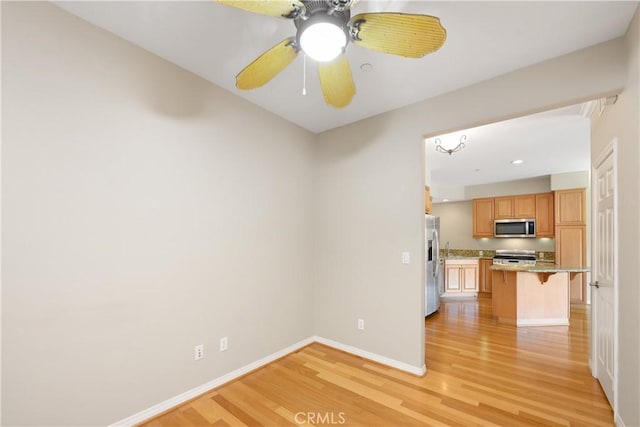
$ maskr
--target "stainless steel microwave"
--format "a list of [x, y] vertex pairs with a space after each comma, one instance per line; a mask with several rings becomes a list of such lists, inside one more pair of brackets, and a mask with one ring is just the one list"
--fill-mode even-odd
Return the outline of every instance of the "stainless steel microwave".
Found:
[[498, 220], [494, 220], [494, 237], [499, 238], [519, 237], [520, 238], [536, 238], [536, 232], [535, 219], [500, 219]]

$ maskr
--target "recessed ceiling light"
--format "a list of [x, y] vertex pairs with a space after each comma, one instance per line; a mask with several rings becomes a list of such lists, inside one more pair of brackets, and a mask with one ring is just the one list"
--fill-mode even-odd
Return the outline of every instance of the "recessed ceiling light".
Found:
[[521, 160], [513, 160], [512, 159], [511, 164], [518, 165], [516, 164], [521, 164], [525, 161]]
[[446, 199], [446, 198], [441, 201], [446, 202], [450, 201], [448, 200], [450, 199]]

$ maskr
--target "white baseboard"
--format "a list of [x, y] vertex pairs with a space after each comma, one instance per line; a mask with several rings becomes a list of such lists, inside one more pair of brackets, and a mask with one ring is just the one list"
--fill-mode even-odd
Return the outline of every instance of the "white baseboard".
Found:
[[420, 376], [424, 375], [426, 371], [426, 367], [424, 364], [420, 367], [415, 366], [367, 351], [358, 348], [325, 338], [317, 336], [315, 336], [313, 341], [362, 357], [406, 372]]
[[517, 320], [517, 326], [568, 326], [570, 321], [566, 318], [553, 318], [551, 319], [527, 319]]
[[249, 372], [268, 364], [297, 350], [314, 342], [313, 337], [310, 337], [281, 350], [233, 371], [199, 386], [166, 400], [131, 416], [116, 422], [110, 426], [115, 427], [133, 426], [147, 420], [211, 390], [246, 374]]
[[440, 296], [441, 299], [453, 299], [451, 300], [460, 299], [468, 299], [470, 300], [475, 299], [479, 296], [477, 292], [462, 292], [448, 293], [446, 292], [441, 295]]
[[114, 423], [109, 427], [124, 427], [133, 426], [156, 416], [209, 391], [270, 363], [314, 342], [317, 342], [342, 351], [371, 360], [375, 362], [419, 376], [425, 375], [426, 366], [418, 367], [348, 345], [318, 336], [312, 336], [288, 347], [201, 385], [164, 401], [119, 421]]

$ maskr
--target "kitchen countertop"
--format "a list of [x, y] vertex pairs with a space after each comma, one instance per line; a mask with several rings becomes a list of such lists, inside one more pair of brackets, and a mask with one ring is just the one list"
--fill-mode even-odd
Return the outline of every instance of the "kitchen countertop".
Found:
[[590, 272], [590, 267], [569, 266], [546, 263], [539, 263], [533, 266], [519, 265], [511, 265], [495, 264], [490, 267], [491, 270], [504, 271], [526, 272], [537, 273], [556, 273], [560, 272], [575, 273]]

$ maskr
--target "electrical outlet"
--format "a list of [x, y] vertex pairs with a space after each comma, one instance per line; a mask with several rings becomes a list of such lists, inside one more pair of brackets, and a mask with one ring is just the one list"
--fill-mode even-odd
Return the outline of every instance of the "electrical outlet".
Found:
[[410, 262], [410, 253], [405, 251], [406, 252], [402, 252], [402, 264], [409, 264]]
[[228, 348], [228, 338], [226, 337], [224, 337], [220, 339], [220, 343], [219, 348], [220, 348], [220, 352], [226, 351]]
[[544, 252], [539, 252], [539, 259], [544, 259]]
[[364, 319], [358, 319], [357, 327], [359, 330], [363, 330], [365, 329], [364, 324]]
[[195, 353], [194, 356], [195, 356], [195, 360], [199, 360], [203, 358], [204, 356], [204, 345], [202, 344], [195, 346], [195, 350], [194, 348]]
[[481, 249], [479, 252], [479, 256], [482, 257], [484, 253]]

